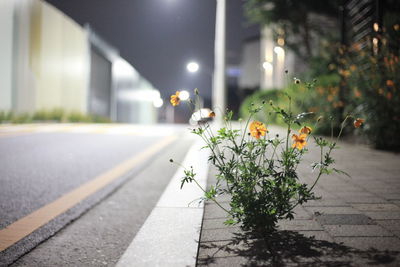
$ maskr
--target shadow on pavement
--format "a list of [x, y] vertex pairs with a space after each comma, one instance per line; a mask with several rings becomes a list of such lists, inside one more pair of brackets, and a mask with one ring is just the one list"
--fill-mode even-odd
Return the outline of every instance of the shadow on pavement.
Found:
[[245, 266], [283, 266], [287, 265], [306, 266], [359, 266], [383, 264], [393, 264], [399, 252], [387, 251], [380, 251], [373, 249], [365, 251], [360, 250], [328, 241], [317, 240], [313, 237], [307, 237], [295, 231], [277, 231], [261, 238], [259, 236], [249, 233], [236, 233], [232, 240], [225, 242], [207, 242], [201, 243], [201, 248], [209, 253], [203, 256], [199, 255], [198, 265], [207, 265], [218, 264], [219, 259], [225, 259], [225, 264], [231, 261], [236, 267], [238, 262], [237, 259], [240, 258], [239, 262]]

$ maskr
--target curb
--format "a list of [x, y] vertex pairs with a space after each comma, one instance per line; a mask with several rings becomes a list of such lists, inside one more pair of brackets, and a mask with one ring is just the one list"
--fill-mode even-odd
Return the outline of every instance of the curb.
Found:
[[[195, 266], [196, 262], [204, 209], [204, 203], [198, 204], [196, 200], [203, 196], [203, 193], [195, 184], [187, 185], [180, 191], [181, 179], [184, 175], [184, 171], [183, 167], [179, 167], [177, 171], [166, 188], [155, 207], [133, 240], [116, 265], [117, 267], [140, 266]], [[199, 141], [192, 145], [187, 153], [182, 165], [186, 167], [192, 166], [196, 173], [196, 179], [203, 188], [206, 188], [208, 169], [208, 152], [200, 148], [204, 145]]]

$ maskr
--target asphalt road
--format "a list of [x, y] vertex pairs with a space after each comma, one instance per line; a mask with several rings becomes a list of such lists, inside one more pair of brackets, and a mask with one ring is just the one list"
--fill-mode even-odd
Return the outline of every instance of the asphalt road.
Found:
[[[170, 157], [183, 157], [192, 139], [181, 138], [184, 127], [165, 127], [155, 126], [142, 129], [136, 135], [134, 130], [129, 134], [109, 134], [109, 130], [105, 131], [97, 129], [83, 133], [79, 131], [50, 131], [0, 137], [0, 230], [56, 200], [60, 197], [113, 168], [122, 162], [142, 153], [149, 147], [170, 135], [179, 136], [178, 140], [163, 149], [141, 164], [137, 165], [127, 173], [26, 237], [12, 246], [0, 253], [0, 265], [7, 265], [18, 259], [15, 266], [90, 266], [107, 265], [116, 261], [139, 229], [174, 173], [174, 167], [167, 163]], [[57, 253], [50, 253], [52, 248], [57, 248]], [[105, 249], [105, 244], [116, 244]], [[104, 231], [109, 232], [103, 236], [98, 234]], [[66, 239], [70, 239], [70, 246], [66, 245]], [[105, 260], [98, 261], [102, 254]], [[64, 259], [57, 254], [66, 255]]]

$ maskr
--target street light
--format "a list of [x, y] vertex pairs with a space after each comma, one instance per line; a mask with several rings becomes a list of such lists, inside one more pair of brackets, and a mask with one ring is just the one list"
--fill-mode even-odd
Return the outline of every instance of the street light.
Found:
[[285, 60], [285, 51], [282, 47], [278, 46], [275, 46], [274, 48], [274, 52], [275, 52], [277, 56], [276, 67], [276, 73], [279, 75], [275, 76], [276, 78], [276, 82], [277, 86], [282, 87], [284, 86], [284, 81], [283, 76]]
[[188, 100], [190, 96], [189, 92], [185, 90], [181, 90], [179, 94], [179, 96], [180, 100], [184, 101]]
[[198, 71], [199, 69], [199, 64], [196, 62], [192, 62], [194, 61], [190, 62], [189, 62], [186, 67], [189, 72], [194, 73]]
[[156, 98], [158, 99], [153, 100], [153, 104], [155, 108], [159, 108], [162, 107], [163, 103], [163, 100], [160, 98]]
[[[225, 40], [226, 34], [226, 0], [216, 0], [216, 13], [215, 30], [214, 53], [214, 72], [212, 76], [213, 77], [212, 94], [212, 102], [214, 107], [219, 107], [215, 111], [218, 113], [216, 117], [216, 121], [222, 122], [223, 115], [225, 111], [226, 105], [226, 83], [225, 78], [226, 58], [225, 60], [226, 52], [225, 50], [226, 46]], [[198, 63], [193, 64], [188, 63], [187, 67], [188, 71], [193, 72], [198, 71]], [[189, 70], [189, 65], [191, 66]], [[195, 66], [197, 64], [197, 69]]]

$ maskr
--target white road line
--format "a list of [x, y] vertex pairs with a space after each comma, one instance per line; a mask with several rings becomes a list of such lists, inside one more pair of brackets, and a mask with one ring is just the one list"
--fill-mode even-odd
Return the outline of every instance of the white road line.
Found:
[[[195, 266], [200, 236], [204, 205], [197, 205], [197, 201], [188, 206], [190, 202], [203, 196], [203, 192], [194, 184], [187, 184], [180, 190], [181, 179], [184, 175], [184, 168], [179, 168], [163, 193], [155, 207], [119, 261], [116, 267], [147, 266]], [[183, 166], [188, 167], [192, 166], [197, 174], [196, 177], [202, 187], [205, 188], [207, 179], [208, 169], [208, 152], [200, 149], [203, 145], [202, 142], [196, 142], [189, 150], [182, 164]]]

